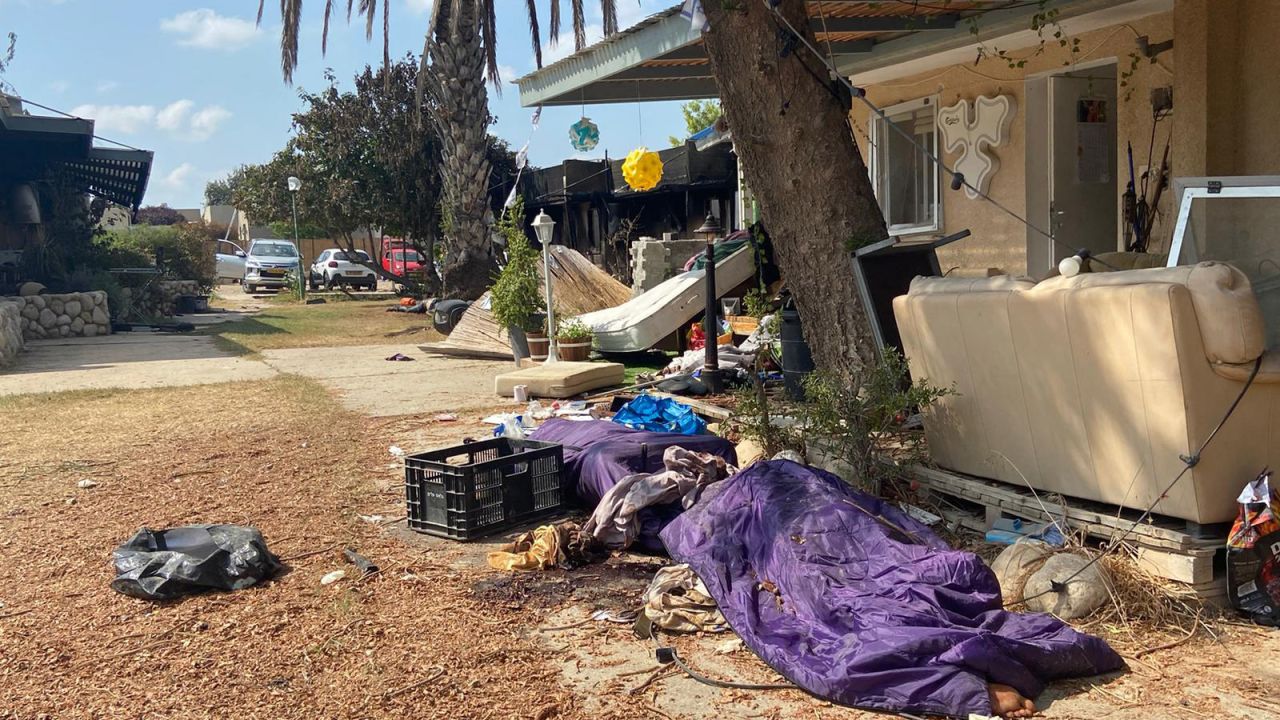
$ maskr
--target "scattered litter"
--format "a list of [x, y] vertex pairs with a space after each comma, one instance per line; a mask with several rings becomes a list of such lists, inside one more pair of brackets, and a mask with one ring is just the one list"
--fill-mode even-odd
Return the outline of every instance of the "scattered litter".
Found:
[[379, 567], [368, 559], [351, 548], [344, 548], [343, 553], [344, 557], [358, 568], [364, 576], [370, 575], [379, 572]]
[[81, 489], [91, 489], [97, 487], [99, 483], [91, 479], [83, 479], [77, 483], [77, 487]]
[[915, 413], [908, 416], [901, 424], [901, 429], [907, 430], [922, 429], [924, 424], [923, 415], [919, 413]]
[[910, 504], [904, 503], [901, 506], [906, 513], [913, 518], [928, 526], [932, 526], [942, 521], [942, 517]]
[[514, 439], [524, 439], [527, 433], [526, 432], [531, 426], [527, 424], [523, 416], [510, 413], [496, 415], [497, 420], [493, 432], [493, 437], [506, 437]]
[[739, 651], [744, 648], [744, 644], [741, 638], [735, 637], [716, 646], [715, 651], [718, 654], [731, 654]]
[[144, 528], [112, 552], [118, 576], [110, 583], [113, 590], [133, 597], [150, 600], [166, 600], [211, 589], [236, 590], [246, 588], [271, 577], [283, 566], [267, 548], [263, 536], [254, 528], [231, 525], [194, 525], [157, 531]]
[[612, 623], [629, 625], [633, 624], [641, 612], [635, 609], [631, 610], [601, 610], [597, 611], [590, 616], [592, 620]]
[[643, 596], [644, 614], [651, 624], [671, 632], [722, 632], [729, 629], [728, 624], [701, 580], [687, 564], [678, 564], [659, 569]]
[[525, 415], [534, 420], [545, 420], [552, 417], [553, 409], [544, 407], [538, 400], [533, 400], [528, 403]]
[[344, 578], [346, 574], [344, 570], [335, 570], [328, 573], [321, 578], [320, 583], [322, 585], [330, 585]]
[[513, 386], [513, 399], [518, 403], [522, 404], [528, 402], [528, 386], [523, 384], [518, 384]]
[[387, 361], [413, 361], [416, 359], [398, 352], [386, 358]]
[[390, 454], [396, 457], [404, 457], [407, 453], [402, 449], [395, 445], [390, 445], [389, 450]]
[[1246, 485], [1238, 497], [1240, 511], [1228, 537], [1227, 578], [1229, 600], [1233, 606], [1257, 623], [1280, 627], [1280, 500], [1269, 486], [1270, 470], [1264, 470], [1256, 479]]
[[384, 520], [384, 516], [374, 514], [376, 515], [358, 515], [357, 517], [361, 520], [372, 524], [376, 524], [380, 523]]
[[577, 524], [572, 522], [563, 522], [556, 525], [545, 525], [523, 534], [500, 550], [488, 553], [487, 560], [489, 566], [498, 570], [542, 570], [553, 568], [570, 569], [598, 561], [608, 557], [607, 551]]
[[447, 422], [454, 422], [458, 420], [458, 416], [454, 414], [450, 413], [443, 413], [437, 414], [434, 418], [435, 421], [444, 423]]
[[1054, 547], [1062, 547], [1065, 543], [1065, 539], [1056, 522], [1034, 523], [1028, 523], [1019, 518], [1000, 518], [994, 522], [992, 527], [986, 534], [985, 538], [989, 543], [1012, 544], [1024, 538], [1028, 538], [1042, 541]]

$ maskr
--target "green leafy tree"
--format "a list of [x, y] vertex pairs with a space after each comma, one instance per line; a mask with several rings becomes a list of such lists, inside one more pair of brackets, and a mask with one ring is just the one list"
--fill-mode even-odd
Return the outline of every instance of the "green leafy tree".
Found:
[[187, 219], [181, 213], [165, 204], [140, 207], [135, 216], [137, 223], [143, 225], [165, 226], [186, 223]]
[[718, 100], [691, 100], [681, 105], [681, 111], [686, 124], [687, 132], [685, 138], [678, 138], [674, 136], [669, 136], [669, 141], [674, 148], [683, 145], [686, 138], [711, 126], [718, 120], [722, 113], [721, 107]]
[[0, 91], [12, 91], [12, 86], [3, 79], [6, 72], [14, 59], [16, 47], [16, 34], [12, 32], [7, 32], [7, 48], [2, 52], [0, 52]]

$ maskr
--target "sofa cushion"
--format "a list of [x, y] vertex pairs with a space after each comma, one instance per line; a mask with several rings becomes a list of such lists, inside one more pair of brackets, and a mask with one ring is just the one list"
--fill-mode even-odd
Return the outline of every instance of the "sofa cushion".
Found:
[[1046, 279], [1030, 290], [1035, 293], [1041, 293], [1097, 287], [1110, 287], [1150, 283], [1174, 284], [1185, 287], [1191, 296], [1207, 358], [1210, 362], [1232, 364], [1251, 363], [1265, 351], [1265, 325], [1249, 280], [1239, 269], [1225, 263], [1205, 262], [1196, 265], [1082, 274], [1072, 277], [1057, 277]]
[[1031, 289], [1035, 284], [1030, 278], [1017, 278], [1006, 275], [989, 277], [969, 278], [916, 276], [909, 286], [909, 295], [1009, 291], [1021, 291]]

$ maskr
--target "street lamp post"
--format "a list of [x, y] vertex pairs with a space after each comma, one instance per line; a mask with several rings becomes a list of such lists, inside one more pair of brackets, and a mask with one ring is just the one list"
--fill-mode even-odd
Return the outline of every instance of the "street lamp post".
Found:
[[706, 243], [705, 260], [705, 289], [706, 301], [704, 318], [705, 360], [701, 378], [709, 393], [718, 394], [724, 389], [718, 361], [719, 313], [716, 283], [715, 243], [722, 230], [717, 218], [709, 204], [707, 217], [702, 226], [695, 230], [695, 234], [705, 236]]
[[553, 363], [558, 361], [557, 353], [552, 285], [552, 278], [549, 249], [553, 236], [555, 221], [542, 209], [531, 224], [541, 245], [544, 263], [544, 282], [547, 319], [548, 353], [546, 363]]
[[299, 244], [296, 202], [297, 193], [302, 185], [300, 179], [294, 176], [287, 177], [287, 187], [291, 194], [293, 226], [294, 232], [294, 245], [299, 253], [297, 274], [296, 279], [301, 290], [301, 294], [305, 296], [307, 281], [303, 277], [302, 261]]

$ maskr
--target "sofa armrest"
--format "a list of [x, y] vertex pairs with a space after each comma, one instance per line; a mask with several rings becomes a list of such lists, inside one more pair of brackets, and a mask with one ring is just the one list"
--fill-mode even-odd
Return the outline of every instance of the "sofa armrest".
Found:
[[[1269, 350], [1262, 355], [1262, 363], [1253, 382], [1263, 384], [1280, 384], [1280, 350]], [[1254, 368], [1254, 362], [1240, 364], [1218, 363], [1212, 364], [1214, 372], [1223, 378], [1242, 383], [1247, 381]]]

